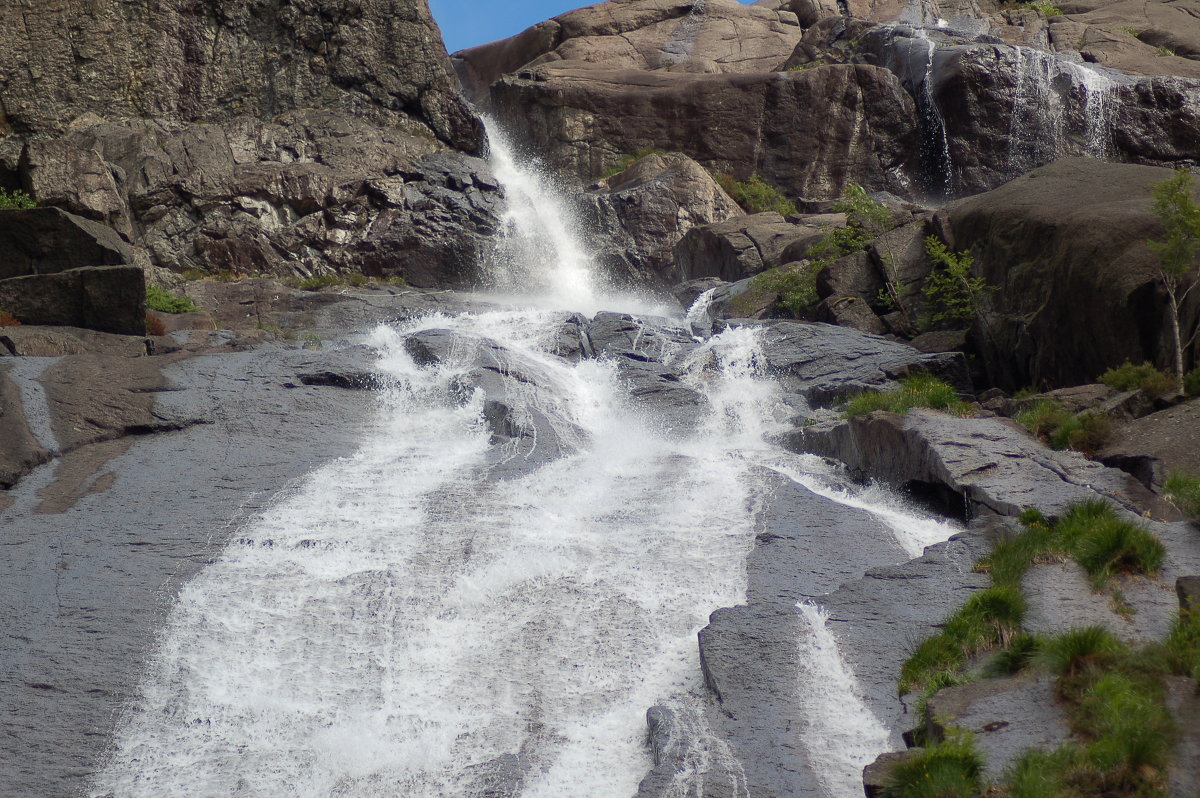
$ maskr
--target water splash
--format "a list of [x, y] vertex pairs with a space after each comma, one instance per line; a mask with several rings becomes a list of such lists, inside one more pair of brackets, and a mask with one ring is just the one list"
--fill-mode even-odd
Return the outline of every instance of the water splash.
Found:
[[842, 658], [836, 641], [828, 627], [828, 616], [824, 608], [805, 602], [796, 606], [809, 631], [800, 644], [801, 679], [800, 700], [811, 729], [820, 729], [819, 733], [805, 733], [803, 742], [813, 763], [823, 790], [829, 798], [841, 798], [862, 794], [862, 772], [864, 767], [890, 748], [889, 733], [867, 706], [854, 673]]

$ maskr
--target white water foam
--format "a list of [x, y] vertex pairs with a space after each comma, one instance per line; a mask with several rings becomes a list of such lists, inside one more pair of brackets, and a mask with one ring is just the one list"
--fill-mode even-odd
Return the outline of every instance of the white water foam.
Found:
[[815, 767], [822, 788], [829, 798], [846, 798], [863, 793], [862, 771], [864, 767], [890, 748], [889, 733], [867, 706], [854, 673], [842, 658], [836, 641], [828, 627], [828, 616], [824, 609], [806, 601], [796, 606], [810, 632], [800, 642], [801, 652], [800, 703], [809, 723], [809, 730], [804, 734], [803, 743]]
[[[181, 591], [138, 695], [119, 722], [112, 758], [92, 782], [92, 795], [428, 796], [498, 794], [627, 798], [651, 764], [644, 746], [646, 708], [661, 703], [688, 708], [694, 729], [706, 728], [690, 698], [703, 693], [695, 637], [712, 610], [745, 600], [744, 561], [753, 544], [764, 463], [819, 484], [815, 463], [768, 443], [788, 419], [779, 384], [765, 377], [758, 333], [752, 328], [730, 329], [678, 359], [682, 383], [706, 395], [709, 404], [692, 435], [666, 434], [632, 408], [612, 362], [571, 363], [547, 353], [562, 313], [528, 309], [425, 319], [374, 333], [382, 373], [393, 378], [373, 435], [354, 456], [327, 465], [245, 529], [217, 560]], [[497, 284], [538, 297], [527, 304], [590, 310], [605, 301], [561, 199], [493, 146], [497, 167], [519, 209], [510, 216], [509, 260], [496, 262]], [[481, 394], [463, 395], [462, 380], [484, 340], [495, 341], [540, 376], [514, 398], [549, 417], [563, 456], [521, 476], [496, 480]], [[728, 749], [710, 735], [697, 734], [703, 747], [687, 755], [677, 794], [693, 795], [703, 786], [707, 764], [719, 758], [739, 795], [746, 788]], [[444, 328], [461, 335], [445, 363], [418, 367], [401, 344], [405, 335]], [[816, 709], [813, 730], [830, 721], [835, 738], [854, 750], [873, 745], [871, 735], [857, 741]], [[824, 780], [843, 778], [844, 760], [817, 759]], [[867, 509], [889, 507], [858, 494], [847, 499]]]

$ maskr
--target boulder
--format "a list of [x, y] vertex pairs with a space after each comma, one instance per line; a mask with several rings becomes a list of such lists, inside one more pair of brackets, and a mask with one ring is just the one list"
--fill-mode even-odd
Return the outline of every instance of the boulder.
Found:
[[[1150, 188], [1173, 173], [1159, 168], [1069, 158], [1041, 168], [990, 192], [955, 202], [938, 212], [935, 222], [951, 250], [970, 251], [974, 257], [973, 273], [997, 289], [977, 343], [992, 383], [1011, 391], [1029, 385], [1065, 386], [1092, 382], [1099, 374], [1126, 361], [1168, 363], [1170, 356], [1164, 293], [1155, 283], [1156, 259], [1145, 241], [1162, 234], [1161, 224], [1150, 208]], [[1182, 325], [1190, 332], [1200, 321], [1200, 297], [1193, 296], [1183, 310]], [[1197, 349], [1193, 347], [1184, 362], [1194, 360]]]
[[1161, 484], [1161, 478], [1169, 473], [1178, 471], [1200, 475], [1200, 449], [1196, 444], [1195, 432], [1200, 426], [1200, 400], [1193, 400], [1142, 417], [1116, 427], [1111, 439], [1098, 453], [1099, 459], [1127, 470], [1139, 466], [1149, 472], [1145, 475], [1152, 484]]
[[594, 241], [598, 260], [615, 281], [636, 287], [672, 285], [680, 281], [679, 268], [673, 257], [673, 248], [691, 229], [743, 216], [743, 211], [716, 182], [708, 172], [685, 155], [651, 155], [638, 160], [624, 171], [598, 184], [582, 196], [587, 224], [598, 233]]
[[683, 282], [714, 276], [731, 283], [785, 263], [785, 252], [796, 247], [805, 250], [824, 235], [824, 229], [791, 224], [774, 211], [733, 218], [723, 222], [693, 228], [675, 245], [674, 258]]
[[640, 70], [574, 61], [558, 61], [524, 69], [495, 81], [490, 92], [500, 120], [557, 170], [589, 182], [624, 154], [646, 148], [683, 152], [707, 168], [745, 179], [754, 174], [793, 197], [836, 199], [850, 182], [903, 194], [919, 169], [918, 132], [914, 103], [891, 71], [866, 65], [832, 65], [786, 73], [708, 74]]
[[49, 274], [39, 274], [0, 280], [0, 306], [24, 324], [73, 326], [126, 335], [144, 335], [146, 330], [145, 275], [141, 268], [134, 266], [99, 266], [78, 268]]
[[1068, 720], [1060, 703], [1056, 700], [1054, 680], [1048, 676], [1019, 676], [990, 678], [941, 690], [929, 699], [930, 733], [934, 740], [944, 739], [948, 728], [953, 727], [969, 731], [985, 762], [984, 778], [998, 781], [1017, 758], [1030, 749], [1051, 750], [1058, 747], [1070, 734]]
[[86, 266], [115, 266], [135, 263], [135, 256], [130, 247], [110, 228], [56, 208], [39, 208], [28, 210], [0, 210], [0, 249], [5, 255], [0, 261], [0, 280], [18, 276], [50, 274]]
[[1050, 451], [1015, 422], [1000, 418], [959, 418], [932, 410], [916, 409], [904, 415], [876, 412], [841, 422], [822, 422], [797, 431], [791, 438], [792, 447], [839, 460], [852, 469], [888, 483], [913, 489], [947, 508], [980, 508], [1000, 515], [1017, 516], [1027, 507], [1035, 506], [1051, 517], [1061, 514], [1071, 503], [1104, 497], [1139, 515], [1145, 512], [1173, 520], [1177, 513], [1130, 475], [1089, 460], [1074, 451]]
[[916, 371], [926, 371], [948, 381], [964, 392], [971, 392], [964, 359], [960, 353], [924, 354], [903, 343], [850, 329], [824, 324], [785, 322], [763, 322], [761, 345], [768, 369], [780, 377], [788, 389], [817, 404], [827, 404], [837, 399], [868, 389], [882, 389], [890, 387], [895, 379]]

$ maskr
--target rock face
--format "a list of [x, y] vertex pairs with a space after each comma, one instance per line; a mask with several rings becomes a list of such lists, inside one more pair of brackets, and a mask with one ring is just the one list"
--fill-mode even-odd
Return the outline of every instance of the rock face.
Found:
[[648, 70], [662, 69], [719, 73], [769, 72], [779, 68], [800, 41], [802, 32], [797, 17], [791, 10], [760, 5], [747, 6], [728, 0], [693, 2], [686, 0], [612, 0], [559, 15], [507, 40], [465, 50], [454, 55], [455, 65], [468, 91], [478, 98], [485, 98], [489, 86], [503, 74], [513, 72], [526, 65], [569, 60]]
[[[1162, 234], [1160, 223], [1150, 209], [1150, 186], [1171, 176], [1169, 170], [1080, 159], [1067, 159], [1037, 170], [994, 191], [959, 201], [939, 212], [936, 222], [951, 249], [972, 251], [975, 273], [995, 288], [994, 311], [976, 337], [992, 382], [1011, 389], [1038, 384], [1071, 385], [1092, 382], [1100, 373], [1125, 361], [1169, 363], [1170, 351], [1165, 311], [1166, 296], [1153, 279], [1156, 261], [1145, 240]], [[1189, 331], [1200, 321], [1200, 305], [1194, 297], [1184, 309], [1182, 324]]]
[[141, 261], [173, 269], [313, 274], [344, 270], [404, 276], [416, 285], [471, 283], [487, 239], [497, 228], [498, 185], [484, 162], [446, 150], [478, 154], [483, 148], [482, 126], [463, 99], [425, 0], [369, 0], [348, 4], [286, 2], [267, 6], [211, 0], [183, 5], [105, 0], [81, 8], [61, 3], [32, 14], [14, 6], [0, 12], [0, 25], [15, 32], [0, 45], [0, 60], [32, 66], [9, 77], [0, 94], [5, 113], [0, 129], [0, 179], [19, 182], [38, 200], [108, 225], [142, 252]]
[[603, 181], [584, 195], [585, 219], [598, 233], [596, 259], [617, 282], [636, 285], [670, 286], [681, 281], [680, 271], [673, 255], [674, 246], [692, 229], [742, 216], [743, 211], [701, 166], [685, 155], [648, 155], [615, 176]]
[[[298, 109], [325, 108], [440, 140], [457, 148], [477, 153], [482, 145], [482, 128], [460, 96], [436, 26], [424, 0], [359, 0], [353, 3], [312, 3], [293, 0], [270, 4], [209, 0], [193, 3], [103, 0], [82, 6], [64, 3], [39, 5], [36, 14], [23, 5], [7, 4], [0, 12], [0, 27], [9, 34], [0, 45], [0, 62], [27, 64], [27, 68], [7, 73], [3, 93], [6, 134], [21, 139], [52, 137], [78, 128], [81, 117], [94, 113], [116, 119], [152, 117], [162, 121], [221, 124], [245, 118], [267, 120]], [[12, 153], [14, 141], [5, 140], [2, 148]]]
[[[941, 3], [934, 15], [894, 0], [774, 0], [736, 9], [732, 1], [617, 0], [560, 16], [510, 39], [457, 53], [454, 60], [469, 89], [559, 168], [588, 181], [624, 153], [647, 147], [683, 151], [707, 167], [744, 177], [756, 172], [794, 198], [834, 198], [848, 181], [907, 195], [953, 196], [991, 189], [1033, 168], [1071, 154], [1160, 165], [1198, 162], [1200, 146], [1194, 135], [1200, 98], [1200, 62], [1184, 56], [1200, 48], [1200, 32], [1192, 12], [1175, 3], [1066, 4], [1067, 15], [1045, 19], [1034, 11], [988, 2]], [[783, 40], [794, 44], [790, 53], [779, 59]], [[863, 73], [864, 64], [883, 70]]]
[[918, 136], [913, 102], [892, 73], [873, 66], [837, 65], [788, 73], [712, 74], [638, 70], [563, 60], [525, 69], [492, 84], [492, 102], [499, 116], [554, 167], [588, 181], [626, 153], [647, 147], [683, 152], [706, 167], [744, 179], [755, 173], [792, 196], [837, 197], [848, 182], [906, 194], [917, 171]]

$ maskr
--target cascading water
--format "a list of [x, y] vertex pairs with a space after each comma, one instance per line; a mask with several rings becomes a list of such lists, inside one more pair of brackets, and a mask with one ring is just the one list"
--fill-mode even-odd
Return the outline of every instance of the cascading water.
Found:
[[[1013, 47], [1012, 51], [1014, 79], [1013, 100], [1010, 120], [1009, 170], [1014, 174], [1021, 174], [1069, 154], [1082, 154], [1097, 158], [1109, 157], [1112, 151], [1110, 127], [1108, 116], [1109, 97], [1117, 84], [1110, 78], [1088, 65], [1074, 62], [1053, 54], [1027, 47]], [[1077, 131], [1074, 142], [1070, 136], [1073, 129]]]
[[809, 747], [810, 754], [819, 767], [819, 779], [827, 794], [836, 798], [860, 794], [862, 790], [862, 769], [890, 747], [889, 733], [865, 704], [855, 676], [841, 656], [837, 642], [828, 628], [828, 614], [819, 606], [806, 602], [796, 606], [811, 632], [802, 642], [800, 660], [802, 666], [801, 703], [811, 725], [821, 730]]
[[[673, 431], [643, 407], [636, 409], [612, 359], [568, 360], [551, 353], [564, 313], [536, 308], [432, 316], [372, 333], [381, 373], [390, 379], [373, 434], [354, 456], [329, 464], [245, 528], [214, 563], [181, 590], [140, 689], [117, 726], [112, 757], [91, 783], [91, 795], [486, 796], [631, 796], [652, 764], [644, 745], [646, 708], [665, 703], [704, 730], [696, 634], [712, 611], [746, 599], [745, 561], [754, 544], [762, 474], [771, 469], [845, 505], [876, 511], [892, 531], [895, 562], [952, 531], [863, 490], [838, 485], [829, 466], [771, 443], [790, 415], [779, 385], [764, 375], [759, 331], [745, 326], [662, 354], [683, 385], [702, 394], [707, 403], [690, 432]], [[494, 138], [493, 160], [512, 203], [508, 231], [493, 269], [498, 286], [540, 294], [538, 303], [592, 311], [604, 298], [563, 205]], [[496, 445], [482, 389], [464, 390], [482, 351], [506, 353], [496, 370], [511, 378], [513, 415], [538, 413], [549, 421], [532, 445], [554, 448], [549, 462], [522, 461], [521, 448]], [[831, 755], [832, 745], [860, 753], [880, 747], [876, 729], [839, 726], [834, 714], [817, 708], [805, 740], [829, 797], [837, 798], [863, 754]], [[677, 795], [694, 795], [712, 759], [733, 757], [719, 740], [702, 741], [679, 776]], [[454, 337], [443, 359], [417, 364], [404, 344], [409, 336], [435, 330]], [[854, 699], [852, 679], [837, 678], [819, 685], [831, 702]], [[802, 645], [830, 652], [824, 624], [814, 622]], [[745, 795], [735, 762], [732, 790]]]

